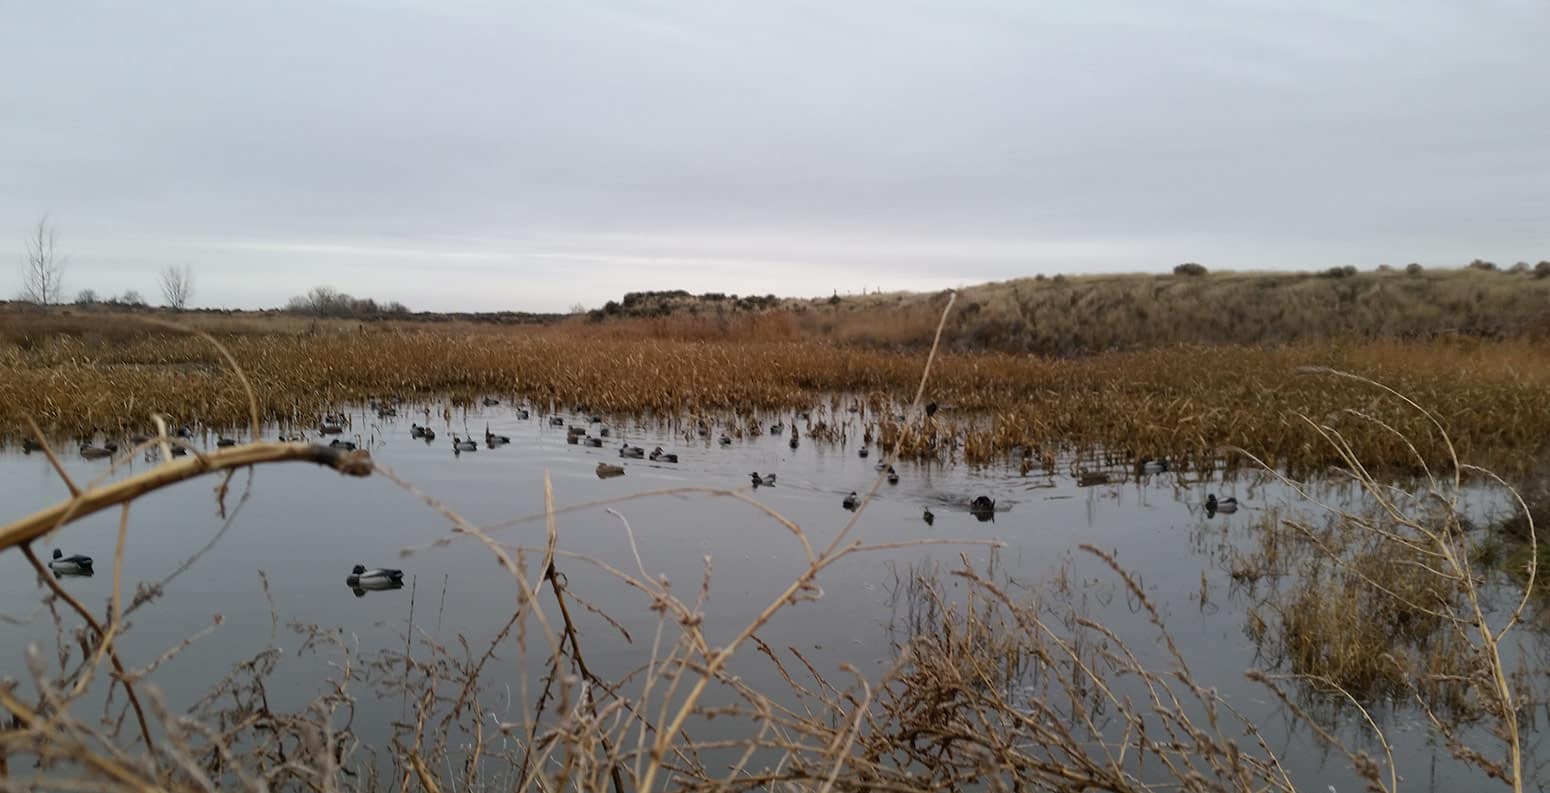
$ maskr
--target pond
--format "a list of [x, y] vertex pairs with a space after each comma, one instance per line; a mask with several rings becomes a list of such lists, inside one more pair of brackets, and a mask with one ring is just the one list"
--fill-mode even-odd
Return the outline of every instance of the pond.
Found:
[[[1105, 468], [1110, 482], [1081, 484], [1064, 464], [1054, 476], [999, 466], [981, 468], [897, 463], [898, 483], [879, 482], [878, 449], [863, 459], [855, 442], [844, 445], [768, 434], [723, 445], [718, 436], [650, 422], [590, 423], [585, 415], [564, 414], [564, 424], [610, 431], [602, 449], [567, 443], [567, 430], [535, 411], [525, 420], [506, 404], [458, 411], [449, 423], [435, 405], [434, 441], [411, 438], [410, 425], [426, 414], [406, 407], [397, 419], [352, 412], [353, 429], [378, 464], [476, 525], [491, 526], [543, 512], [547, 475], [559, 507], [678, 487], [740, 489], [802, 527], [814, 547], [826, 545], [854, 515], [841, 505], [848, 493], [879, 487], [852, 530], [865, 543], [928, 543], [848, 556], [820, 574], [821, 599], [789, 606], [757, 634], [770, 647], [795, 649], [826, 674], [847, 663], [874, 677], [895, 660], [907, 580], [922, 571], [956, 569], [964, 560], [1016, 586], [1037, 592], [1059, 577], [1088, 615], [1145, 649], [1160, 668], [1168, 663], [1142, 612], [1121, 590], [1113, 573], [1077, 547], [1086, 543], [1113, 553], [1158, 606], [1194, 674], [1260, 727], [1300, 788], [1357, 790], [1352, 772], [1244, 671], [1268, 664], [1248, 625], [1257, 594], [1233, 578], [1232, 562], [1269, 511], [1293, 508], [1303, 501], [1273, 477]], [[222, 499], [211, 476], [148, 495], [132, 505], [123, 565], [126, 594], [168, 575], [222, 529], [221, 504], [235, 518], [217, 543], [134, 616], [119, 646], [130, 668], [150, 664], [166, 649], [216, 626], [148, 678], [173, 707], [185, 707], [274, 636], [286, 653], [268, 685], [274, 707], [298, 706], [313, 698], [329, 670], [325, 653], [300, 653], [290, 622], [341, 628], [361, 653], [404, 648], [407, 630], [449, 645], [461, 634], [478, 653], [507, 624], [518, 588], [480, 541], [452, 533], [445, 517], [382, 475], [353, 480], [309, 465], [286, 464], [257, 469], [244, 502], [248, 473], [237, 473]], [[802, 546], [791, 532], [747, 503], [723, 495], [658, 495], [560, 513], [557, 546], [625, 571], [637, 570], [626, 519], [642, 566], [690, 600], [710, 569], [704, 624], [710, 640], [728, 640], [769, 605], [807, 565]], [[588, 665], [603, 679], [622, 678], [645, 661], [659, 619], [647, 598], [592, 565], [562, 557], [557, 564], [570, 590], [618, 622], [630, 639], [588, 610], [574, 608]], [[0, 675], [25, 680], [27, 646], [54, 669], [55, 622], [39, 604], [45, 591], [20, 553], [0, 555]], [[1482, 778], [1430, 739], [1425, 714], [1400, 706], [1375, 709], [1407, 788], [1470, 789]], [[60, 579], [68, 590], [94, 610], [109, 600], [118, 512], [112, 509], [69, 526], [39, 547], [95, 557], [96, 575]], [[67, 497], [67, 490], [42, 454], [0, 453], [0, 501], [14, 518]], [[385, 745], [403, 702], [368, 698], [357, 709], [351, 730], [367, 744]], [[356, 564], [403, 568], [404, 589], [356, 593], [345, 579]], [[504, 545], [543, 549], [545, 523], [536, 519], [490, 531]], [[777, 674], [750, 649], [733, 666], [756, 690], [780, 690]], [[451, 432], [483, 435], [486, 425], [512, 439], [508, 445], [454, 455]], [[1350, 747], [1378, 748], [1355, 712], [1340, 711], [1338, 737]], [[68, 473], [81, 483], [105, 474], [110, 463], [71, 453], [62, 455]], [[524, 673], [514, 651], [501, 651], [495, 678], [516, 692]], [[623, 443], [675, 452], [677, 464], [619, 457]], [[1539, 634], [1519, 632], [1513, 653], [1540, 659], [1546, 647]], [[1209, 493], [1244, 505], [1232, 514], [1204, 510]], [[970, 513], [967, 501], [982, 494], [996, 500], [994, 517]], [[1358, 498], [1353, 488], [1331, 485], [1319, 497], [1339, 502]], [[1483, 513], [1504, 508], [1499, 498], [1481, 493], [1472, 506]], [[779, 475], [775, 486], [749, 489], [751, 472]], [[597, 464], [623, 465], [625, 475], [600, 479]], [[516, 693], [496, 719], [518, 722]], [[529, 581], [537, 581], [540, 549], [527, 555]], [[541, 675], [541, 652], [533, 652], [525, 674]], [[144, 471], [150, 463], [130, 459], [122, 473]]]

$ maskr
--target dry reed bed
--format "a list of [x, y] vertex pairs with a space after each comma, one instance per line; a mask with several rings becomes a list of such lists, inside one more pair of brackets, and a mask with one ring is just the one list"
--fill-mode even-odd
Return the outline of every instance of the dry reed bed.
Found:
[[[1380, 378], [1429, 405], [1454, 429], [1460, 453], [1509, 469], [1535, 458], [1550, 435], [1550, 347], [1529, 342], [1483, 342], [1455, 339], [1413, 343], [1379, 342], [1298, 345], [1278, 348], [1170, 348], [1063, 360], [989, 353], [942, 355], [927, 397], [946, 406], [926, 433], [917, 434], [903, 456], [988, 462], [1012, 453], [1047, 457], [1050, 452], [1105, 448], [1139, 456], [1172, 456], [1200, 466], [1216, 461], [1222, 446], [1252, 447], [1277, 466], [1319, 466], [1335, 461], [1327, 449], [1309, 442], [1300, 415], [1316, 415], [1334, 403], [1390, 420], [1400, 433], [1425, 438], [1413, 414], [1393, 411], [1348, 382], [1298, 371], [1303, 366], [1331, 366]], [[592, 411], [669, 419], [702, 415], [748, 429], [751, 414], [846, 406], [834, 394], [867, 394], [870, 410], [847, 433], [853, 442], [865, 431], [891, 442], [901, 434], [891, 418], [911, 392], [920, 367], [917, 356], [808, 342], [736, 343], [578, 338], [562, 333], [395, 332], [241, 335], [225, 339], [237, 361], [262, 388], [260, 410], [265, 419], [309, 423], [326, 410], [380, 396], [465, 400], [486, 393], [528, 398], [541, 410], [583, 403]], [[0, 435], [13, 440], [21, 434], [24, 414], [34, 415], [50, 432], [65, 435], [145, 429], [152, 411], [221, 428], [245, 424], [246, 405], [234, 380], [203, 341], [159, 333], [120, 343], [95, 343], [75, 337], [54, 336], [29, 348], [0, 346]], [[1376, 423], [1351, 417], [1346, 428], [1360, 456], [1371, 464], [1410, 465], [1405, 440]], [[818, 419], [838, 431], [837, 417], [824, 412]]]

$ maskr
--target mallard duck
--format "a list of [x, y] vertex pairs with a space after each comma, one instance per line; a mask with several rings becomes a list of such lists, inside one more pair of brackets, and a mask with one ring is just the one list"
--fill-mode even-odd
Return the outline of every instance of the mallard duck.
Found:
[[336, 423], [324, 422], [319, 425], [318, 432], [323, 435], [333, 435], [342, 434], [343, 430], [342, 424]]
[[335, 438], [329, 444], [330, 448], [346, 450], [352, 451], [357, 449], [357, 444], [354, 442]]
[[505, 435], [493, 434], [487, 424], [485, 438], [486, 445], [491, 448], [510, 443], [510, 437]]
[[1143, 475], [1154, 475], [1170, 471], [1170, 463], [1166, 458], [1160, 459], [1142, 458], [1139, 463], [1138, 468]]
[[762, 477], [756, 471], [751, 474], [752, 483], [755, 487], [760, 486], [775, 486], [777, 479], [777, 475], [773, 473], [768, 474]]
[[1107, 473], [1099, 471], [1090, 471], [1082, 470], [1078, 472], [1078, 485], [1081, 487], [1087, 487], [1105, 484], [1109, 482], [1109, 477]]
[[587, 436], [583, 442], [585, 446], [596, 448], [602, 448], [604, 444], [602, 437], [595, 437]]
[[598, 432], [600, 437], [606, 438], [610, 436], [610, 432], [609, 428], [605, 427], [601, 427]]
[[785, 427], [784, 423], [775, 423], [770, 426], [769, 431], [770, 435], [780, 436], [784, 431]]
[[650, 459], [656, 462], [671, 463], [675, 464], [679, 462], [679, 456], [675, 453], [667, 453], [663, 451], [662, 447], [658, 446], [650, 453]]
[[927, 506], [923, 511], [923, 520], [928, 526], [933, 525], [935, 516]]
[[925, 412], [927, 417], [932, 417], [938, 411], [938, 404], [933, 401], [927, 403], [925, 407]]
[[860, 503], [860, 499], [856, 491], [852, 491], [843, 499], [842, 506], [847, 510], [853, 510], [857, 509]]
[[80, 455], [84, 458], [91, 459], [97, 459], [109, 457], [113, 454], [105, 448], [92, 446], [88, 443], [82, 443], [79, 448]]
[[890, 484], [897, 485], [901, 478], [892, 465], [887, 466], [887, 480]]
[[608, 478], [622, 476], [625, 472], [623, 466], [609, 464], [600, 462], [595, 471], [598, 478]]
[[482, 404], [486, 407], [491, 407], [499, 405], [500, 401], [492, 397], [483, 397]]
[[41, 451], [45, 448], [42, 444], [35, 440], [30, 438], [25, 438], [22, 442], [22, 448], [25, 453], [29, 454], [35, 451]]
[[1237, 499], [1233, 496], [1219, 501], [1214, 494], [1209, 494], [1205, 506], [1208, 513], [1217, 513], [1230, 514], [1236, 512], [1239, 506]]
[[136, 445], [145, 443], [151, 440], [153, 436], [138, 432], [130, 435], [129, 438], [130, 442]]
[[981, 495], [977, 497], [970, 502], [970, 511], [976, 515], [993, 514], [995, 510], [996, 501], [988, 496]]
[[584, 436], [573, 434], [567, 434], [566, 439], [567, 444], [572, 445], [578, 445]]
[[52, 557], [48, 564], [49, 568], [57, 575], [89, 575], [93, 574], [93, 561], [91, 557], [83, 555], [64, 556], [61, 550], [56, 548], [52, 553]]
[[587, 430], [585, 427], [577, 426], [571, 426], [567, 428], [567, 435], [582, 436], [587, 435]]
[[520, 420], [530, 420], [530, 411], [525, 408], [518, 408], [515, 413], [516, 417]]
[[797, 434], [793, 433], [789, 441], [789, 448], [793, 450], [797, 449], [799, 446], [799, 438]]
[[358, 564], [353, 567], [351, 574], [346, 579], [347, 584], [353, 588], [365, 590], [378, 589], [394, 589], [402, 587], [403, 571], [396, 569], [380, 568], [368, 569], [362, 565]]
[[619, 451], [619, 456], [625, 458], [641, 459], [645, 457], [645, 452], [643, 448], [639, 447], [631, 446], [626, 442], [621, 447]]
[[731, 438], [724, 434], [720, 436], [718, 443], [722, 446], [730, 446], [733, 442]]
[[555, 416], [551, 418], [549, 422], [551, 426], [563, 427], [565, 425], [565, 421], [563, 417]]
[[478, 450], [478, 446], [477, 442], [470, 439], [462, 439], [456, 434], [452, 434], [454, 450], [455, 454], [465, 451], [473, 452]]
[[216, 444], [218, 448], [228, 448], [237, 445], [237, 441], [234, 439], [222, 436], [218, 436]]
[[870, 453], [869, 450], [866, 446], [862, 446], [859, 450], [858, 454], [860, 458], [868, 458]]

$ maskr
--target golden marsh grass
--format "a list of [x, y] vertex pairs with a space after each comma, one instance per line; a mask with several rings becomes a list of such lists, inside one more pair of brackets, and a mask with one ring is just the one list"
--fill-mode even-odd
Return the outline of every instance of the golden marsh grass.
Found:
[[[1550, 347], [1532, 342], [1450, 338], [1425, 341], [1312, 342], [1278, 347], [1174, 347], [1064, 359], [997, 353], [943, 353], [925, 398], [944, 407], [898, 450], [902, 457], [983, 463], [1008, 457], [1025, 459], [1024, 469], [1044, 467], [1058, 453], [1104, 449], [1125, 458], [1171, 456], [1181, 465], [1204, 466], [1220, 460], [1223, 447], [1251, 448], [1277, 467], [1318, 466], [1337, 461], [1325, 446], [1309, 443], [1303, 415], [1336, 421], [1362, 458], [1374, 465], [1412, 466], [1406, 435], [1431, 455], [1441, 451], [1428, 427], [1349, 382], [1304, 371], [1304, 367], [1331, 367], [1379, 378], [1430, 406], [1454, 430], [1459, 452], [1510, 470], [1536, 458], [1550, 433]], [[513, 330], [370, 327], [349, 323], [313, 329], [217, 333], [256, 384], [261, 416], [306, 427], [335, 407], [387, 396], [441, 407], [487, 394], [528, 400], [540, 411], [583, 404], [591, 411], [671, 421], [694, 418], [744, 434], [801, 410], [811, 414], [798, 428], [806, 440], [859, 442], [869, 436], [887, 446], [905, 437], [896, 418], [920, 376], [919, 355], [808, 341], [749, 342], [608, 338], [557, 328]], [[147, 431], [152, 412], [221, 429], [247, 425], [247, 405], [232, 375], [206, 342], [152, 326], [138, 326], [135, 332], [96, 336], [53, 333], [0, 345], [0, 433], [14, 443], [29, 414], [56, 436]], [[1330, 404], [1349, 406], [1343, 415], [1326, 416]]]

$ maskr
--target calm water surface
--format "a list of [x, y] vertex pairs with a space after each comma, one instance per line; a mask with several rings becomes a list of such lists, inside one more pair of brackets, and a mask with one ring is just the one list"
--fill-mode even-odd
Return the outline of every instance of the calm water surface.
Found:
[[[363, 652], [403, 646], [413, 594], [415, 627], [445, 642], [462, 634], [481, 649], [511, 615], [517, 588], [482, 545], [466, 538], [400, 559], [399, 551], [449, 536], [448, 520], [381, 476], [352, 479], [302, 463], [256, 470], [250, 497], [215, 548], [168, 587], [165, 597], [138, 612], [120, 646], [128, 665], [140, 666], [221, 616], [223, 625], [157, 671], [151, 679], [174, 704], [186, 704], [270, 639], [271, 617], [258, 574], [267, 574], [281, 623], [279, 646], [295, 651], [298, 639], [283, 627], [290, 621], [343, 628]], [[1357, 789], [1350, 775], [1242, 673], [1263, 664], [1245, 633], [1247, 599], [1232, 587], [1223, 558], [1265, 510], [1292, 499], [1279, 485], [1249, 480], [1201, 481], [1199, 474], [1169, 473], [1083, 488], [1069, 475], [1018, 474], [1014, 469], [900, 464], [901, 483], [885, 486], [860, 518], [855, 535], [867, 542], [999, 540], [997, 565], [1013, 581], [1037, 589], [1065, 564], [1096, 592], [1116, 592], [1113, 576], [1076, 548], [1083, 542], [1114, 551], [1160, 605], [1198, 680], [1216, 687], [1264, 730], [1301, 787]], [[397, 419], [354, 418], [376, 461], [475, 523], [488, 526], [543, 510], [546, 472], [561, 506], [649, 490], [687, 486], [741, 488], [752, 471], [778, 473], [779, 484], [754, 495], [802, 526], [819, 548], [852, 517], [840, 504], [846, 493], [872, 487], [877, 457], [859, 459], [856, 448], [769, 436], [721, 447], [712, 436], [689, 442], [667, 430], [614, 422], [605, 449], [575, 446], [537, 414], [523, 422], [504, 406], [470, 410], [466, 426], [481, 436], [485, 425], [514, 439], [509, 446], [453, 456], [446, 422], [432, 421], [440, 436], [430, 444], [410, 438], [411, 409]], [[632, 525], [646, 570], [669, 578], [680, 597], [692, 598], [710, 558], [713, 574], [705, 624], [713, 645], [748, 623], [806, 566], [801, 547], [789, 532], [749, 506], [724, 497], [691, 496], [646, 498], [614, 506]], [[759, 636], [774, 647], [797, 647], [825, 672], [845, 662], [877, 672], [893, 658], [896, 577], [934, 564], [955, 568], [961, 553], [983, 568], [992, 552], [983, 545], [919, 547], [848, 557], [822, 574], [823, 599], [783, 611]], [[220, 525], [213, 477], [143, 497], [131, 510], [125, 584], [160, 579], [206, 542]], [[591, 614], [578, 615], [587, 662], [604, 678], [623, 674], [644, 662], [657, 619], [641, 595], [586, 564], [562, 562], [571, 589], [622, 622], [636, 640], [631, 645]], [[24, 558], [0, 553], [0, 614], [22, 623], [0, 622], [0, 674], [25, 678], [24, 648], [33, 643], [50, 659], [55, 626], [40, 610], [40, 586]], [[1423, 716], [1403, 709], [1382, 714], [1407, 788], [1450, 790], [1481, 783], [1477, 773], [1457, 768], [1442, 748], [1427, 745]], [[97, 558], [96, 577], [63, 579], [66, 587], [95, 609], [108, 600], [118, 513], [112, 510], [70, 526], [45, 545]], [[0, 451], [0, 500], [16, 517], [66, 497], [66, 489], [42, 455]], [[619, 519], [597, 507], [559, 516], [559, 545], [631, 572], [636, 565]], [[277, 707], [300, 704], [318, 693], [326, 658], [289, 652], [270, 688]], [[1163, 669], [1168, 662], [1142, 617], [1120, 597], [1091, 599], [1090, 611]], [[413, 588], [355, 596], [343, 581], [353, 564], [402, 567]], [[354, 730], [369, 743], [383, 739], [398, 703], [363, 703]], [[772, 692], [782, 687], [756, 653], [746, 652], [737, 670], [757, 688]], [[542, 548], [545, 528], [540, 520], [495, 532], [502, 543]], [[619, 459], [616, 447], [622, 442], [679, 453], [678, 465]], [[1208, 492], [1236, 496], [1250, 506], [1234, 515], [1207, 516], [1200, 506]], [[101, 475], [109, 464], [67, 453], [66, 466], [79, 482]], [[960, 505], [981, 493], [998, 499], [996, 520], [982, 523]], [[624, 464], [626, 476], [601, 481], [593, 471], [599, 462]], [[1354, 746], [1369, 746], [1363, 730], [1351, 724], [1340, 735]], [[248, 474], [238, 473], [224, 501], [235, 508]], [[518, 672], [513, 661], [493, 675], [515, 686]], [[921, 520], [927, 505], [937, 515], [933, 527]]]

